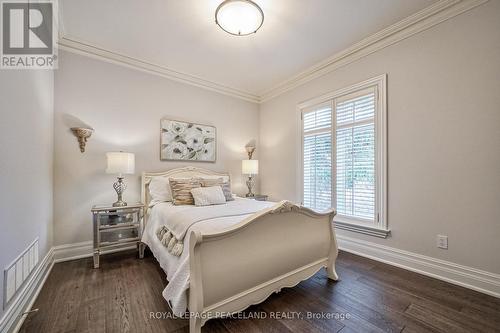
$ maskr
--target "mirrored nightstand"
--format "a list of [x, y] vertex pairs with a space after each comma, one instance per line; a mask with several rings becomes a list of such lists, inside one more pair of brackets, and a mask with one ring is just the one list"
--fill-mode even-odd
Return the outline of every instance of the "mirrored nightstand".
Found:
[[94, 268], [99, 268], [99, 257], [102, 252], [111, 249], [117, 249], [137, 245], [139, 252], [139, 257], [143, 259], [145, 246], [140, 242], [142, 235], [142, 221], [144, 206], [141, 202], [121, 207], [113, 207], [110, 205], [94, 205], [91, 210], [93, 215], [93, 250]]

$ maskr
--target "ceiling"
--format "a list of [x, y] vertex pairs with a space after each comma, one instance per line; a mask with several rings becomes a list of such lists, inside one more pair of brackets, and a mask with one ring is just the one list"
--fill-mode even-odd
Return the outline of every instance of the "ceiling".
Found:
[[226, 86], [253, 94], [259, 95], [319, 62], [373, 34], [437, 2], [433, 0], [255, 0], [264, 11], [265, 19], [262, 28], [255, 34], [243, 37], [231, 36], [220, 29], [214, 22], [214, 11], [223, 0], [84, 0], [60, 0], [63, 35], [108, 50]]

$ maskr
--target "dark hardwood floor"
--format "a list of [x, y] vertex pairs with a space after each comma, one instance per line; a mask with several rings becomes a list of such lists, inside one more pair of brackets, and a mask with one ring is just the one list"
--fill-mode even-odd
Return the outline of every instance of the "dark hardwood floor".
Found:
[[[341, 279], [337, 283], [328, 280], [323, 271], [294, 287], [273, 295], [265, 301], [246, 310], [242, 315], [249, 317], [260, 315], [261, 318], [241, 319], [236, 318], [211, 320], [202, 328], [203, 332], [369, 332], [500, 332], [500, 300], [486, 295], [341, 251], [337, 263], [337, 270]], [[100, 269], [93, 269], [91, 258], [56, 264], [34, 305], [40, 311], [29, 314], [20, 332], [163, 332], [188, 332], [188, 321], [183, 319], [151, 318], [151, 314], [168, 317], [169, 308], [161, 294], [167, 283], [163, 272], [150, 253], [142, 260], [136, 259], [135, 253], [127, 252], [103, 256]]]

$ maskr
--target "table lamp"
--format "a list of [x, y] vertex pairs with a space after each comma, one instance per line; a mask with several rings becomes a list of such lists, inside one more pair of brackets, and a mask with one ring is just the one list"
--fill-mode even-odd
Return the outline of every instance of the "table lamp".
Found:
[[106, 152], [107, 160], [107, 166], [106, 173], [111, 174], [118, 174], [117, 181], [113, 185], [113, 187], [117, 193], [118, 199], [114, 204], [113, 202], [113, 207], [120, 207], [127, 206], [127, 203], [122, 200], [122, 194], [126, 189], [127, 185], [123, 181], [124, 177], [122, 176], [125, 174], [133, 174], [135, 171], [135, 156], [133, 153], [119, 152]]

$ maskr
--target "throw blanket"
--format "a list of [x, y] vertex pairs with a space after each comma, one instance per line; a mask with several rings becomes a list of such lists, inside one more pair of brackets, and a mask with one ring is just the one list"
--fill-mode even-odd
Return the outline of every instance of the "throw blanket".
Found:
[[269, 203], [253, 200], [238, 200], [232, 202], [231, 205], [226, 204], [200, 207], [192, 206], [185, 210], [180, 212], [172, 210], [167, 212], [164, 217], [164, 225], [158, 228], [156, 235], [163, 245], [167, 248], [168, 252], [176, 256], [181, 256], [184, 246], [183, 241], [188, 229], [195, 224], [209, 219], [252, 214], [260, 211], [269, 207]]

